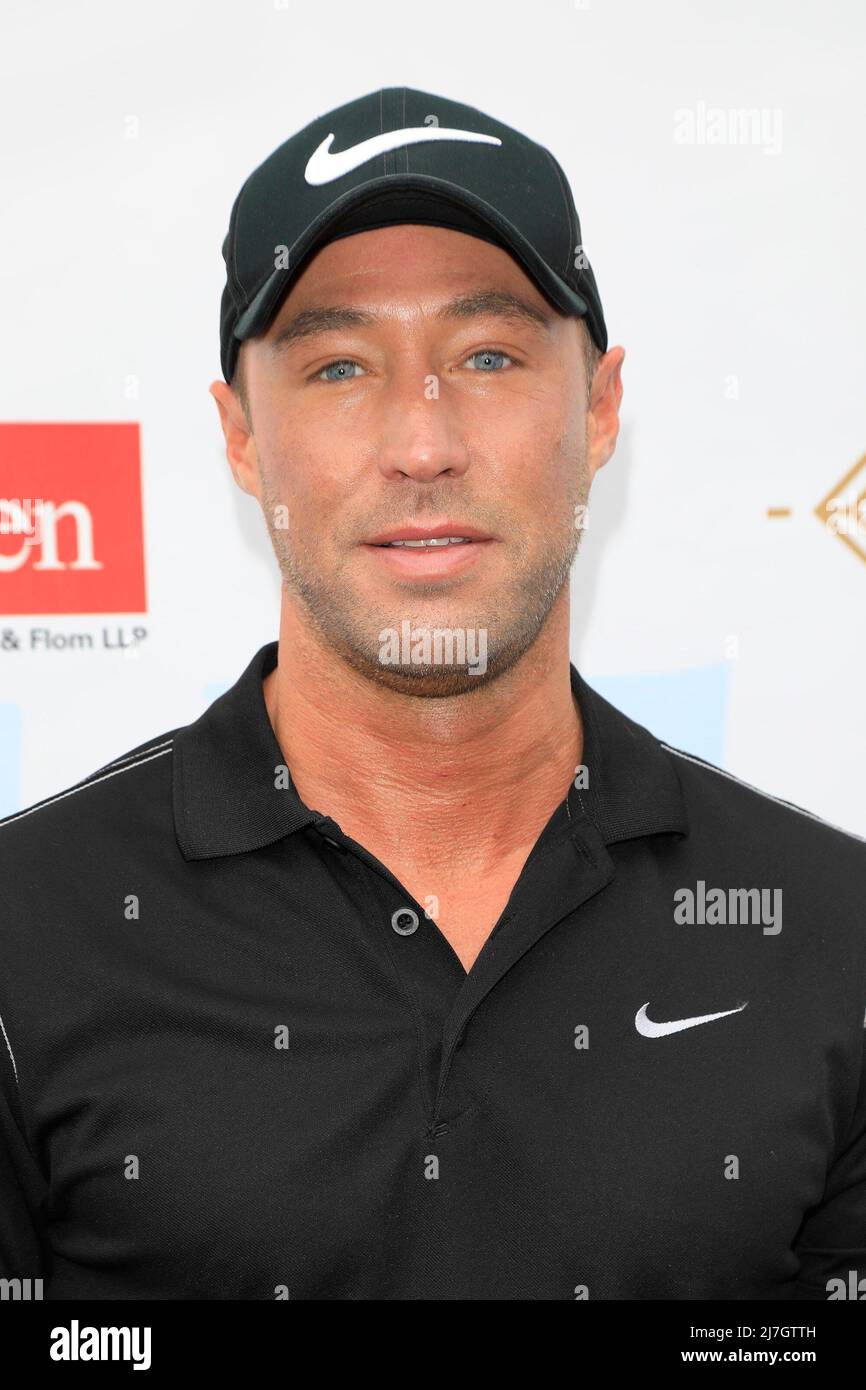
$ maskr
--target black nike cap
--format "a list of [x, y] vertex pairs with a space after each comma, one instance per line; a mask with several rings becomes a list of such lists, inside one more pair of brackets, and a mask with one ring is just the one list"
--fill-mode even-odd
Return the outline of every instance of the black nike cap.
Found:
[[507, 248], [551, 302], [564, 313], [585, 317], [591, 337], [602, 352], [607, 351], [607, 333], [595, 278], [582, 244], [580, 225], [571, 190], [561, 166], [545, 147], [473, 107], [411, 88], [393, 87], [367, 94], [319, 117], [284, 142], [247, 178], [234, 202], [222, 251], [227, 268], [220, 323], [222, 369], [227, 382], [234, 374], [241, 342], [266, 332], [288, 290], [313, 252], [332, 240], [396, 223], [415, 223], [450, 227]]

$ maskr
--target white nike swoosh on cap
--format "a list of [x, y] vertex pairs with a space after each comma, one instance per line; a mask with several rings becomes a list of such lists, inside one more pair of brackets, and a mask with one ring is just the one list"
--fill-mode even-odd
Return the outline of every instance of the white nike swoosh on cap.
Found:
[[501, 145], [500, 138], [475, 132], [430, 125], [389, 131], [369, 138], [343, 151], [328, 153], [336, 134], [330, 133], [310, 156], [305, 169], [305, 179], [308, 184], [319, 186], [343, 176], [376, 156], [410, 144], [441, 140], [460, 141]]
[[639, 1034], [645, 1037], [655, 1038], [674, 1033], [740, 1012], [748, 1005], [745, 1003], [734, 1009], [660, 1023], [650, 1020], [646, 1014], [648, 1002], [637, 1013], [635, 1017], [635, 1026]]

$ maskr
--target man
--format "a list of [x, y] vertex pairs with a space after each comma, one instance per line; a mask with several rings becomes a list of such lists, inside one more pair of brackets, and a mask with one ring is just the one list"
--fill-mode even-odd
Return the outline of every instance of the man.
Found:
[[260, 501], [283, 579], [279, 640], [259, 650], [235, 685], [192, 724], [157, 737], [1, 826], [4, 1160], [0, 1246], [3, 1275], [45, 1278], [49, 1298], [362, 1299], [823, 1299], [866, 1294], [866, 950], [864, 842], [661, 742], [595, 694], [569, 662], [569, 583], [592, 479], [616, 446], [623, 349], [609, 344], [566, 176], [548, 152], [487, 114], [428, 93], [387, 88], [326, 114], [284, 144], [247, 179], [231, 213], [221, 325], [223, 381], [213, 385], [234, 479]]

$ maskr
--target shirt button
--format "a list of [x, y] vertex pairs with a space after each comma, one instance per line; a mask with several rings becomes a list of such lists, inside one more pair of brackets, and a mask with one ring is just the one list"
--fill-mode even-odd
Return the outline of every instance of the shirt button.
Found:
[[410, 908], [400, 908], [392, 914], [391, 922], [393, 930], [400, 935], [407, 936], [413, 933], [417, 930], [419, 923], [418, 915]]

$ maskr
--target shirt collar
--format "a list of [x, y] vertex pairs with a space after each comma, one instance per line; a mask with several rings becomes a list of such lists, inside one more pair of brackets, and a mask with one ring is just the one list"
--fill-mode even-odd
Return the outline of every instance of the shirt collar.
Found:
[[[289, 776], [279, 774], [286, 764], [267, 711], [261, 682], [277, 665], [278, 643], [272, 640], [258, 651], [234, 685], [216, 699], [196, 721], [178, 730], [173, 739], [173, 805], [177, 841], [185, 860], [204, 859], [257, 850], [327, 817], [303, 804]], [[587, 685], [572, 663], [571, 685], [583, 718], [586, 787], [572, 787], [567, 798], [592, 820], [606, 844], [659, 832], [689, 833], [681, 786], [672, 760], [654, 736], [608, 703]]]
[[598, 830], [606, 845], [654, 833], [688, 834], [689, 824], [680, 779], [672, 757], [653, 734], [612, 705], [589, 686], [572, 663], [570, 668], [572, 689], [582, 715], [584, 737], [582, 761], [586, 771], [586, 788], [573, 787], [568, 800], [574, 799]]
[[278, 643], [272, 640], [258, 651], [234, 685], [216, 699], [197, 720], [181, 729], [174, 737], [173, 795], [175, 828], [180, 849], [187, 860], [209, 858], [260, 849], [324, 817], [303, 804], [290, 779], [279, 775], [286, 762], [271, 725], [261, 681], [277, 665]]

